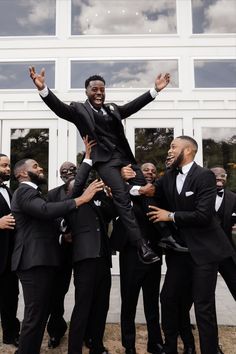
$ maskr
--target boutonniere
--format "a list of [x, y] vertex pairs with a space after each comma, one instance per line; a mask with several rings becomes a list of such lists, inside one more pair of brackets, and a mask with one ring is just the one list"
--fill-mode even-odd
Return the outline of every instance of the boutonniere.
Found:
[[112, 113], [114, 110], [114, 109], [113, 105], [109, 105], [109, 108]]
[[99, 200], [94, 200], [94, 204], [97, 206], [101, 206], [101, 201]]

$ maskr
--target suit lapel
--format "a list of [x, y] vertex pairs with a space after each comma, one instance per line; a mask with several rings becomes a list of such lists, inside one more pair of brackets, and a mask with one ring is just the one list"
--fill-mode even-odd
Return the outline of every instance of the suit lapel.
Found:
[[194, 174], [196, 170], [197, 166], [197, 165], [194, 161], [194, 163], [191, 167], [186, 177], [183, 185], [182, 190], [180, 194], [185, 194], [185, 192], [190, 190], [191, 185], [192, 181], [192, 177]]
[[95, 122], [93, 112], [93, 110], [90, 105], [87, 99], [86, 102], [82, 105], [85, 109], [87, 112], [89, 116], [87, 121], [89, 126], [92, 132], [93, 130], [94, 132]]

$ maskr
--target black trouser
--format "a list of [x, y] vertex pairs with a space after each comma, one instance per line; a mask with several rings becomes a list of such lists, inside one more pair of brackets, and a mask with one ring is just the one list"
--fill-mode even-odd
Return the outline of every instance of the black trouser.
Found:
[[232, 258], [231, 257], [224, 260], [219, 263], [219, 272], [223, 278], [228, 288], [235, 300], [236, 302], [236, 265]]
[[1, 322], [2, 328], [3, 340], [11, 340], [19, 336], [20, 328], [20, 323], [16, 316], [17, 315], [18, 301], [19, 290], [18, 283], [18, 278], [15, 272], [11, 272], [10, 270], [6, 270], [4, 273], [0, 274], [0, 308]]
[[159, 296], [161, 273], [161, 262], [157, 262], [153, 264], [148, 265], [141, 263], [134, 248], [127, 245], [120, 253], [120, 275], [121, 301], [121, 325], [122, 345], [128, 349], [135, 348], [135, 338], [136, 334], [135, 323], [136, 309], [140, 291], [142, 288], [143, 296], [143, 303], [145, 316], [147, 325], [148, 337], [148, 344], [147, 342], [148, 351], [153, 352], [157, 344], [162, 344], [162, 339], [159, 318]]
[[165, 337], [165, 342], [164, 349], [166, 353], [177, 353], [177, 338], [180, 326], [179, 320], [180, 316], [179, 312], [181, 308], [179, 305], [182, 295], [185, 290], [185, 279], [192, 279], [192, 292], [196, 318], [199, 334], [201, 354], [216, 354], [218, 343], [218, 332], [216, 320], [215, 297], [215, 292], [217, 276], [218, 264], [214, 263], [198, 265], [193, 261], [190, 254], [178, 254], [176, 251], [169, 255], [167, 272], [161, 293], [162, 315], [162, 326]]
[[63, 317], [64, 313], [64, 304], [65, 296], [69, 289], [72, 271], [72, 248], [70, 244], [63, 246], [63, 262], [57, 272], [55, 276], [55, 280], [52, 298], [52, 302], [49, 320], [47, 325], [47, 329], [49, 336], [54, 338], [59, 339], [64, 335], [67, 329], [67, 324]]
[[44, 332], [49, 314], [53, 287], [56, 269], [56, 267], [44, 266], [39, 266], [26, 270], [18, 271], [17, 273], [22, 285], [25, 306], [24, 311], [24, 317], [21, 330], [19, 343], [18, 354], [39, 354]]
[[[101, 163], [96, 163], [95, 167], [101, 178], [107, 186], [111, 187], [113, 198], [114, 204], [124, 226], [129, 240], [133, 244], [137, 243], [136, 242], [144, 237], [141, 232], [136, 220], [131, 203], [131, 200], [128, 188], [126, 183], [123, 179], [121, 175], [121, 167], [129, 164], [129, 161], [122, 160], [122, 155], [117, 151], [115, 151], [112, 159], [107, 162]], [[132, 167], [136, 173], [136, 177], [129, 182], [133, 185], [138, 185], [142, 186], [146, 185], [146, 181], [140, 168], [136, 165], [132, 165]], [[152, 225], [158, 230], [159, 235], [166, 236], [170, 234], [168, 227], [163, 223], [156, 223]], [[146, 213], [149, 211], [148, 206], [149, 204], [156, 205], [155, 199], [151, 198], [147, 198], [141, 197], [144, 213]]]
[[[187, 274], [185, 272], [186, 278], [185, 276], [184, 283], [184, 287], [183, 291], [177, 295], [179, 300], [179, 304], [178, 305], [179, 309], [178, 313], [179, 315], [178, 322], [179, 330], [179, 334], [183, 343], [185, 348], [190, 347], [194, 348], [195, 346], [194, 336], [193, 336], [190, 317], [190, 311], [193, 304], [192, 287], [192, 278], [191, 273]], [[168, 269], [169, 261], [169, 257], [170, 259], [170, 267], [172, 262], [171, 257], [173, 251], [170, 251], [166, 252], [166, 261], [167, 267]], [[183, 256], [180, 260], [184, 261], [185, 263], [185, 259]], [[188, 275], [190, 276], [188, 278], [187, 275]]]
[[69, 333], [68, 354], [82, 354], [82, 347], [87, 328], [89, 328], [89, 334], [91, 339], [94, 352], [100, 353], [103, 352], [103, 337], [105, 329], [106, 319], [109, 306], [109, 300], [111, 284], [111, 277], [110, 268], [108, 260], [102, 257], [83, 260], [75, 263], [74, 268], [75, 301], [71, 319]]

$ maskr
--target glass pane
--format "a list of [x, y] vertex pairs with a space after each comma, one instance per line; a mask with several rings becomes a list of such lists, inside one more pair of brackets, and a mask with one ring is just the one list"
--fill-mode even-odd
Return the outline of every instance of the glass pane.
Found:
[[203, 161], [204, 167], [211, 168], [217, 166], [223, 167], [227, 172], [227, 185], [230, 190], [236, 192], [236, 128], [235, 126], [231, 128], [208, 128], [206, 127], [202, 128], [203, 146]]
[[168, 34], [177, 32], [176, 25], [176, 0], [160, 0], [156, 1], [150, 0], [118, 0], [120, 1], [114, 0], [72, 0], [71, 12], [72, 24], [71, 31], [72, 35], [94, 35], [117, 34]]
[[44, 36], [55, 35], [56, 21], [56, 0], [0, 0], [0, 36]]
[[140, 165], [146, 162], [151, 162], [156, 166], [158, 174], [163, 174], [165, 170], [165, 164], [164, 164], [170, 144], [173, 139], [174, 135], [174, 128], [135, 128], [135, 156], [138, 163]]
[[46, 71], [47, 79], [47, 85], [51, 88], [55, 88], [55, 61], [32, 61], [28, 62], [24, 61], [25, 62], [0, 62], [0, 89], [36, 89], [29, 75], [29, 66], [35, 66], [37, 71], [39, 71], [44, 67]]
[[153, 87], [156, 76], [160, 73], [169, 72], [171, 75], [171, 81], [168, 87], [179, 87], [178, 76], [178, 60], [140, 60], [104, 61], [83, 61], [73, 60], [71, 63], [71, 88], [84, 88], [84, 83], [87, 78], [94, 74], [98, 74], [105, 78], [106, 82], [106, 87], [113, 88], [149, 88]]
[[236, 20], [235, 22], [236, 14], [236, 0], [192, 0], [192, 14], [193, 32], [194, 34], [201, 33], [236, 33]]
[[[25, 128], [21, 129], [17, 128], [18, 129], [11, 129], [11, 164], [14, 168], [15, 163], [20, 160], [26, 158], [30, 158], [36, 160], [44, 170], [45, 177], [48, 179], [48, 167], [49, 145], [49, 129], [35, 129]], [[17, 185], [17, 182], [13, 180], [11, 183], [11, 188], [15, 189]], [[42, 186], [46, 192], [47, 186]]]
[[232, 88], [236, 87], [236, 59], [224, 59], [220, 60], [194, 60], [194, 64], [195, 86], [197, 88]]

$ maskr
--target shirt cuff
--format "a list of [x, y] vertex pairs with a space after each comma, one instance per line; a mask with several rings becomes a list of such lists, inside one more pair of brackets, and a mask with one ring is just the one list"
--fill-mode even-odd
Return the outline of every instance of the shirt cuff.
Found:
[[133, 196], [139, 196], [140, 194], [139, 195], [139, 191], [141, 187], [142, 186], [133, 186], [130, 190], [130, 194]]
[[158, 93], [155, 88], [151, 88], [150, 91], [150, 95], [153, 97], [151, 98], [156, 98], [158, 94]]
[[90, 165], [90, 166], [94, 165], [92, 164], [92, 160], [90, 159], [85, 158], [85, 160], [84, 158], [82, 162], [84, 162]]
[[43, 97], [43, 98], [47, 96], [49, 92], [48, 89], [48, 87], [46, 86], [43, 88], [45, 89], [39, 90], [38, 91], [41, 97]]

